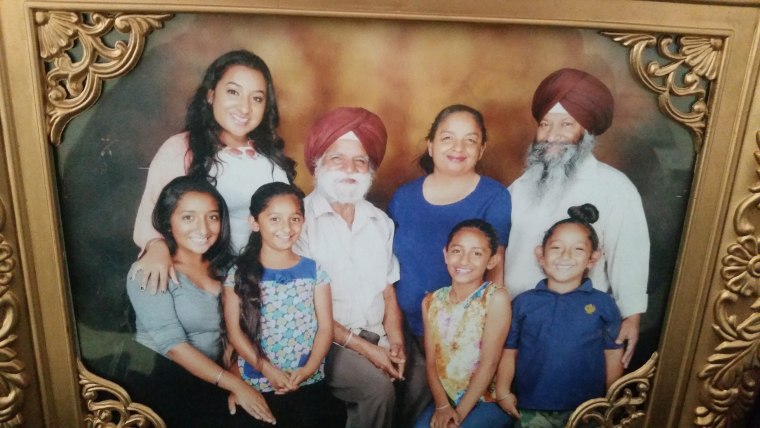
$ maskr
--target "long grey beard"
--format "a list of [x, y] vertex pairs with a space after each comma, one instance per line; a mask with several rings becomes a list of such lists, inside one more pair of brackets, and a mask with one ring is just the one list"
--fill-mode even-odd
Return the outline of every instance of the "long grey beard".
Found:
[[526, 166], [525, 175], [533, 187], [533, 201], [537, 202], [547, 199], [556, 199], [565, 191], [565, 186], [575, 173], [578, 165], [592, 153], [595, 143], [595, 137], [586, 131], [577, 144], [565, 144], [560, 152], [556, 154], [547, 154], [548, 149], [554, 144], [543, 141], [536, 141], [530, 146]]

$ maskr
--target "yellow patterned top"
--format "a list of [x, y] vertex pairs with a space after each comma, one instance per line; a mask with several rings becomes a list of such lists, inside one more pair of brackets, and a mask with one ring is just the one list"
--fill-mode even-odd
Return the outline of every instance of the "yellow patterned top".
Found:
[[[429, 330], [429, 336], [434, 344], [435, 359], [438, 376], [445, 391], [454, 404], [457, 405], [466, 391], [471, 377], [474, 373], [480, 361], [481, 340], [485, 324], [486, 312], [490, 298], [499, 285], [487, 281], [461, 302], [452, 303], [450, 297], [451, 286], [442, 288], [426, 296], [424, 302]], [[494, 381], [493, 380], [486, 393], [479, 400], [493, 402]]]

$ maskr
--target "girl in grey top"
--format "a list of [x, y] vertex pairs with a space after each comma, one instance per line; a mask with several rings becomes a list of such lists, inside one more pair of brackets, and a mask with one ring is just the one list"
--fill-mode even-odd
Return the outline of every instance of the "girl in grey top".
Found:
[[174, 265], [179, 274], [180, 283], [171, 285], [167, 292], [152, 296], [140, 287], [140, 272], [127, 282], [127, 292], [136, 314], [137, 341], [172, 360], [195, 377], [232, 393], [232, 401], [256, 418], [271, 423], [275, 421], [262, 395], [237, 376], [227, 372], [222, 361], [221, 315], [219, 301], [222, 286], [220, 278], [231, 263], [229, 221], [226, 205], [214, 186], [202, 178], [183, 176], [171, 181], [160, 193], [152, 217], [154, 228], [160, 232], [170, 251]]

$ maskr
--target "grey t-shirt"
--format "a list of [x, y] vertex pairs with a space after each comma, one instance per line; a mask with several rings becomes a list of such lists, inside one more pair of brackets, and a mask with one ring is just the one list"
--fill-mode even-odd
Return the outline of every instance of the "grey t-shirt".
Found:
[[183, 274], [178, 272], [179, 285], [169, 281], [168, 292], [152, 295], [146, 291], [140, 291], [140, 273], [132, 280], [127, 279], [127, 290], [129, 298], [136, 313], [136, 341], [164, 356], [176, 345], [186, 342], [213, 360], [219, 361], [222, 354], [222, 343], [220, 330], [222, 319], [219, 294], [212, 294], [197, 287]]

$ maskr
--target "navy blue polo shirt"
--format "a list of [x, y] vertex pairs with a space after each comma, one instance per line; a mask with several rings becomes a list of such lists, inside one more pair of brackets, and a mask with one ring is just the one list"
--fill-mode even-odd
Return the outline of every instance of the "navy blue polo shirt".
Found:
[[513, 301], [512, 322], [505, 348], [518, 350], [517, 361], [513, 389], [521, 408], [537, 410], [565, 411], [574, 409], [584, 401], [605, 395], [606, 383], [606, 369], [604, 350], [621, 348], [614, 342], [620, 329], [621, 315], [612, 297], [604, 292], [594, 289], [590, 280], [586, 278], [577, 289], [562, 295], [548, 289], [545, 278], [536, 287], [517, 296]]

